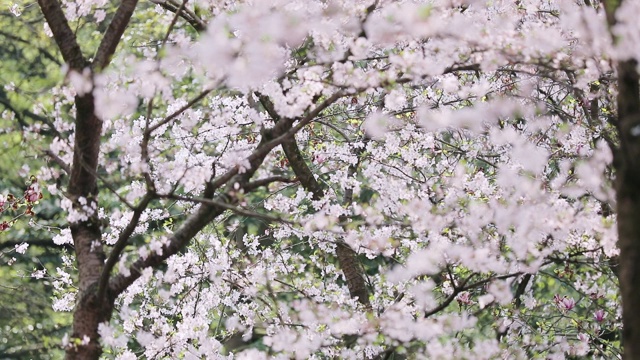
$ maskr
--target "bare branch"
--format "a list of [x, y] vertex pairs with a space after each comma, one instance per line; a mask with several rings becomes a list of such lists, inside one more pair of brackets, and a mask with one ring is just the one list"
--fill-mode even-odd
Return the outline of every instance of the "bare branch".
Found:
[[149, 0], [153, 3], [158, 5], [164, 9], [176, 14], [182, 18], [193, 27], [196, 31], [201, 32], [205, 31], [207, 24], [199, 17], [193, 12], [186, 8], [179, 9], [180, 7], [171, 2], [163, 0]]
[[144, 132], [150, 134], [162, 126], [170, 122], [185, 111], [187, 110], [197, 103], [209, 94], [213, 89], [205, 89], [197, 96], [182, 107], [159, 122], [150, 127]]
[[53, 34], [56, 42], [60, 50], [65, 61], [69, 65], [71, 69], [82, 70], [87, 64], [80, 47], [77, 42], [76, 37], [69, 25], [60, 4], [57, 0], [38, 0], [38, 3]]
[[166, 44], [170, 35], [170, 34], [174, 27], [176, 23], [178, 18], [184, 9], [188, 1], [189, 0], [183, 0], [179, 7], [176, 11], [172, 20], [162, 41], [162, 46], [163, 48]]
[[94, 60], [92, 66], [95, 71], [99, 71], [105, 68], [109, 63], [113, 55], [128, 24], [137, 4], [137, 0], [123, 0], [121, 4], [116, 11], [115, 15], [111, 21], [107, 30], [103, 37], [98, 49]]
[[68, 174], [71, 174], [71, 169], [68, 164], [65, 163], [60, 157], [55, 154], [50, 150], [44, 150], [44, 154], [45, 154], [49, 157]]
[[166, 198], [176, 200], [192, 202], [211, 205], [222, 208], [226, 210], [229, 210], [235, 213], [249, 217], [257, 218], [269, 221], [276, 222], [291, 224], [295, 223], [280, 217], [272, 216], [267, 214], [263, 214], [237, 207], [225, 202], [199, 197], [188, 197], [171, 194], [169, 195], [159, 195], [160, 198]]
[[266, 186], [274, 182], [291, 183], [297, 182], [298, 181], [297, 177], [292, 179], [287, 177], [281, 176], [274, 176], [262, 179], [261, 179], [248, 183], [244, 188], [244, 192], [249, 192], [254, 190], [259, 187]]

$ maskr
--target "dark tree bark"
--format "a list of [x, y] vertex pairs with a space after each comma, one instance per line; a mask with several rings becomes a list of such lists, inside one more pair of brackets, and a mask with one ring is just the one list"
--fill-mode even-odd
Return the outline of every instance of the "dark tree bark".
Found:
[[640, 292], [640, 136], [640, 100], [639, 77], [636, 69], [637, 61], [627, 61], [619, 64], [618, 69], [618, 128], [620, 140], [620, 145], [615, 158], [616, 180], [615, 184], [617, 205], [618, 245], [620, 250], [619, 263], [620, 273], [619, 278], [622, 297], [623, 319], [623, 342], [625, 359], [640, 359]]
[[[617, 68], [618, 83], [617, 110], [617, 118], [613, 124], [617, 128], [619, 136], [619, 147], [612, 149], [614, 153], [614, 165], [616, 173], [615, 183], [617, 210], [618, 246], [620, 250], [619, 263], [619, 278], [622, 298], [623, 336], [623, 359], [632, 360], [640, 359], [640, 300], [640, 89], [637, 58], [618, 63]], [[622, 1], [612, 1], [608, 0], [604, 2], [609, 25], [613, 26], [616, 22], [615, 13]]]
[[[88, 219], [71, 224], [71, 232], [73, 236], [79, 275], [79, 297], [74, 314], [72, 339], [81, 339], [79, 344], [69, 347], [67, 353], [67, 359], [97, 359], [101, 353], [98, 332], [98, 324], [109, 320], [111, 316], [112, 303], [97, 298], [95, 293], [98, 281], [104, 265], [105, 256], [101, 241], [101, 229], [96, 213], [89, 215]], [[100, 145], [100, 135], [102, 127], [102, 122], [94, 113], [93, 95], [76, 96], [76, 106], [77, 110], [74, 155], [68, 192], [76, 210], [82, 212], [82, 202], [78, 199], [85, 198], [87, 203], [97, 203], [97, 196], [98, 192], [96, 175]], [[89, 339], [88, 344], [82, 339]]]
[[[351, 297], [357, 299], [367, 310], [371, 310], [371, 304], [369, 298], [369, 292], [366, 286], [364, 275], [356, 253], [348, 244], [343, 241], [338, 241], [336, 245], [336, 254], [338, 259], [338, 263], [344, 275]], [[313, 200], [319, 200], [324, 196], [324, 192], [321, 186], [315, 178], [305, 161], [294, 138], [293, 137], [282, 143], [283, 149], [291, 167], [305, 189], [313, 194]], [[345, 203], [350, 203], [351, 194], [347, 195]], [[347, 218], [340, 218], [340, 222], [345, 222]]]
[[[101, 242], [101, 228], [96, 213], [87, 214], [87, 218], [70, 224], [76, 255], [79, 277], [79, 294], [73, 318], [73, 330], [66, 354], [67, 359], [98, 359], [102, 351], [99, 340], [98, 325], [109, 320], [112, 313], [114, 298], [110, 296], [97, 297], [98, 283], [104, 267], [105, 254]], [[76, 95], [75, 102], [76, 109], [74, 153], [68, 189], [68, 196], [72, 202], [75, 210], [81, 212], [84, 204], [97, 203], [98, 190], [96, 173], [97, 173], [102, 121], [95, 114], [93, 93]], [[40, 7], [52, 31], [56, 42], [65, 61], [69, 66], [71, 71], [82, 71], [90, 65], [99, 70], [108, 65], [111, 56], [115, 50], [137, 4], [137, 0], [124, 0], [116, 12], [100, 44], [94, 64], [89, 64], [83, 55], [80, 47], [59, 3], [55, 0], [38, 0]]]

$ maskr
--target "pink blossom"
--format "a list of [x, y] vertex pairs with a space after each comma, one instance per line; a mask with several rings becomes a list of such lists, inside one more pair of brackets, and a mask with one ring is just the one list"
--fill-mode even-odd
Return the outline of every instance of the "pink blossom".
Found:
[[604, 320], [605, 316], [605, 312], [603, 309], [599, 309], [595, 311], [594, 316], [594, 317], [597, 322], [601, 322]]
[[575, 307], [575, 301], [571, 298], [564, 298], [562, 302], [562, 304], [565, 308], [568, 311]]
[[561, 298], [560, 299], [559, 295], [555, 295], [554, 297], [554, 301], [559, 308], [564, 311], [569, 311], [575, 307], [575, 300], [569, 297], [565, 296]]
[[459, 304], [470, 305], [472, 305], [474, 302], [471, 300], [470, 293], [466, 291], [464, 291], [459, 294], [456, 299], [457, 300]]

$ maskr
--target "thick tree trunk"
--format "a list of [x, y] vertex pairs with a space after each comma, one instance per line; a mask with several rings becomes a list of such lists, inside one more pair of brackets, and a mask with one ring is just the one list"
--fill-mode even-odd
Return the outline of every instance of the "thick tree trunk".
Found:
[[628, 360], [640, 359], [640, 292], [640, 95], [639, 78], [636, 61], [627, 61], [618, 64], [618, 128], [620, 140], [620, 147], [616, 154], [614, 164], [616, 168], [616, 189], [618, 225], [620, 256], [620, 284], [622, 297], [623, 317], [623, 336], [624, 358]]
[[618, 170], [618, 176], [624, 176], [627, 180], [620, 180], [617, 189], [619, 245], [620, 251], [620, 284], [622, 296], [623, 318], [623, 337], [624, 359], [629, 360], [640, 359], [640, 311], [637, 311], [640, 307], [640, 177], [634, 177], [635, 184], [629, 182], [633, 177], [623, 175]]
[[[79, 273], [79, 296], [74, 313], [72, 341], [67, 350], [67, 359], [98, 359], [101, 353], [101, 348], [99, 343], [98, 328], [99, 323], [109, 320], [112, 308], [111, 299], [98, 299], [96, 295], [97, 287], [104, 265], [105, 256], [101, 241], [101, 231], [96, 212], [87, 214], [88, 219], [70, 224], [74, 242]], [[68, 192], [76, 211], [83, 212], [83, 204], [89, 205], [96, 204], [98, 191], [96, 174], [100, 149], [100, 138], [102, 126], [102, 122], [94, 113], [94, 100], [91, 94], [76, 97], [76, 108], [77, 112], [73, 163]]]
[[[617, 66], [618, 85], [617, 108], [617, 117], [612, 123], [618, 130], [620, 146], [612, 149], [614, 153], [615, 183], [617, 210], [618, 246], [620, 250], [618, 269], [618, 276], [620, 284], [622, 300], [623, 336], [622, 334], [623, 356], [625, 360], [640, 360], [640, 300], [640, 83], [640, 77], [637, 68], [639, 59], [631, 59], [626, 61], [621, 61]], [[611, 29], [617, 22], [615, 15], [623, 0], [614, 1], [608, 0], [603, 2], [606, 13], [607, 21]], [[613, 42], [617, 41], [616, 36], [612, 34]]]
[[[73, 210], [85, 215], [71, 221], [70, 227], [74, 243], [79, 275], [79, 294], [74, 312], [73, 331], [66, 354], [67, 359], [98, 359], [101, 353], [98, 330], [98, 324], [110, 320], [114, 301], [114, 295], [107, 293], [98, 299], [98, 285], [104, 268], [105, 254], [102, 245], [100, 224], [97, 217], [97, 173], [102, 121], [95, 115], [94, 98], [91, 93], [76, 96], [75, 100], [76, 110], [74, 154], [67, 197], [73, 202]], [[39, 5], [54, 36], [56, 42], [64, 59], [71, 71], [83, 72], [90, 65], [95, 70], [101, 70], [109, 64], [111, 57], [115, 51], [135, 9], [138, 0], [123, 0], [118, 7], [100, 43], [92, 64], [86, 60], [77, 41], [74, 31], [70, 28], [62, 8], [57, 0], [38, 0]]]
[[78, 302], [74, 311], [72, 339], [77, 339], [67, 348], [66, 355], [66, 359], [70, 360], [99, 359], [102, 352], [99, 340], [98, 324], [109, 321], [112, 314], [113, 306], [112, 301], [106, 302], [101, 301], [95, 295], [95, 286], [90, 290], [94, 293], [86, 293]]

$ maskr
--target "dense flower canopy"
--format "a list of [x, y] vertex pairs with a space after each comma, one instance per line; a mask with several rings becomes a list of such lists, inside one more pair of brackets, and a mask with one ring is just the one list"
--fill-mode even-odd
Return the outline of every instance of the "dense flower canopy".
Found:
[[[57, 163], [40, 169], [37, 181], [68, 215], [70, 228], [58, 231], [55, 244], [75, 244], [78, 224], [93, 224], [100, 228], [88, 251], [105, 252], [95, 278], [99, 295], [113, 296], [115, 312], [97, 327], [104, 357], [122, 359], [199, 358], [389, 358], [393, 356], [438, 359], [563, 359], [571, 356], [620, 357], [621, 314], [616, 261], [618, 255], [612, 150], [620, 143], [612, 120], [616, 113], [615, 64], [638, 57], [638, 2], [624, 1], [611, 28], [603, 5], [589, 0], [429, 0], [421, 1], [379, 0], [159, 1], [140, 3], [109, 66], [96, 51], [94, 66], [76, 66], [65, 57], [64, 82], [32, 110], [51, 119], [50, 125], [34, 124], [27, 138], [43, 142], [38, 126], [53, 127], [55, 136], [47, 139], [48, 153]], [[92, 98], [98, 120], [99, 152], [94, 173], [99, 191], [69, 195], [56, 179], [82, 164], [78, 157], [79, 99]], [[72, 312], [89, 288], [79, 266], [69, 261], [57, 271], [55, 310]], [[61, 8], [71, 24], [90, 21], [100, 24], [118, 16], [108, 1], [61, 2]], [[68, 352], [98, 339], [76, 332], [63, 340]], [[60, 37], [47, 12], [43, 32]]]

